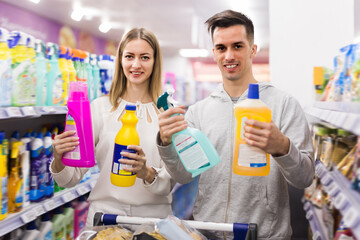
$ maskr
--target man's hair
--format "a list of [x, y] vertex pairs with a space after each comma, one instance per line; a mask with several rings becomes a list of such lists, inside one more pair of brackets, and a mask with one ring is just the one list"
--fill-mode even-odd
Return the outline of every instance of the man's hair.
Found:
[[225, 28], [230, 27], [236, 25], [241, 25], [245, 26], [246, 31], [247, 35], [247, 39], [251, 45], [254, 41], [254, 27], [252, 21], [245, 15], [239, 12], [238, 12], [231, 10], [226, 10], [216, 14], [208, 19], [205, 23], [208, 27], [208, 31], [210, 32], [211, 36], [212, 40], [213, 39], [213, 35], [216, 28]]

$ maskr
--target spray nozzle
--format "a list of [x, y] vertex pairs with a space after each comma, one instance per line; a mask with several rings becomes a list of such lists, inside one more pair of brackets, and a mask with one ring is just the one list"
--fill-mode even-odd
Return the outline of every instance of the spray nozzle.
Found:
[[161, 109], [161, 106], [165, 111], [168, 109], [174, 107], [178, 105], [178, 103], [174, 98], [173, 100], [173, 95], [175, 92], [176, 91], [172, 88], [169, 88], [158, 98], [157, 103], [157, 108], [160, 109]]

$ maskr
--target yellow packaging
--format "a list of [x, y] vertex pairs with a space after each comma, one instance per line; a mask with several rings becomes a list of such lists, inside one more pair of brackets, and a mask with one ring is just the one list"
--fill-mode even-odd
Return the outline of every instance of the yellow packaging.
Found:
[[271, 122], [271, 110], [259, 98], [258, 84], [249, 84], [249, 90], [248, 99], [236, 104], [234, 110], [235, 114], [236, 124], [233, 164], [233, 170], [235, 174], [250, 176], [265, 176], [269, 174], [270, 168], [269, 155], [259, 148], [247, 145], [243, 135], [244, 133], [245, 121], [248, 119], [252, 119], [264, 122]]
[[117, 134], [115, 140], [114, 154], [113, 159], [111, 177], [111, 184], [121, 187], [130, 187], [135, 183], [136, 177], [134, 173], [123, 170], [124, 167], [128, 166], [119, 162], [120, 159], [129, 159], [121, 155], [121, 151], [133, 153], [137, 153], [133, 150], [127, 149], [127, 145], [139, 145], [140, 141], [138, 133], [136, 129], [136, 125], [138, 121], [138, 119], [135, 113], [137, 107], [133, 105], [126, 105], [125, 114], [121, 118], [123, 125]]

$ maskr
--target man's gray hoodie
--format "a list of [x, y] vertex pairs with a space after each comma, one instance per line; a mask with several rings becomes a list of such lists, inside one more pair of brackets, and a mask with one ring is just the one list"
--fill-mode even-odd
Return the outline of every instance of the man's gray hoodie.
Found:
[[[234, 104], [221, 83], [209, 97], [189, 107], [186, 116], [189, 126], [201, 130], [209, 139], [216, 149], [222, 161], [216, 166], [200, 175], [197, 196], [195, 202], [193, 214], [195, 220], [202, 221], [233, 223], [258, 223], [258, 239], [290, 239], [292, 232], [290, 224], [290, 212], [287, 182], [297, 188], [303, 189], [311, 185], [314, 175], [313, 146], [309, 126], [302, 109], [298, 102], [292, 97], [267, 83], [259, 83], [260, 99], [272, 110], [272, 120], [282, 133], [290, 139], [290, 148], [288, 154], [280, 157], [270, 157], [270, 174], [262, 177], [244, 176], [236, 175], [232, 170], [235, 130]], [[191, 174], [186, 171], [177, 155], [173, 145], [161, 146], [158, 135], [157, 141], [160, 155], [164, 161], [169, 172], [174, 179], [182, 184], [192, 181]], [[234, 235], [215, 232], [205, 234], [214, 239], [232, 239]], [[246, 89], [238, 101], [246, 100], [248, 91]]]

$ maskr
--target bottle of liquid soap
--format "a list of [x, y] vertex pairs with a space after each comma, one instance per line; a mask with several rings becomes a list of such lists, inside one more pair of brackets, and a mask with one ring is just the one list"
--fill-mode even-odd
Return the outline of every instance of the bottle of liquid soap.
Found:
[[11, 147], [10, 170], [10, 172], [8, 180], [8, 211], [9, 213], [13, 213], [21, 211], [23, 207], [23, 186], [22, 173], [20, 169], [20, 147], [22, 146], [22, 142], [20, 141], [14, 141], [16, 142], [12, 142]]
[[[172, 135], [172, 144], [174, 144], [176, 151], [186, 170], [191, 173], [193, 178], [205, 171], [215, 166], [220, 162], [220, 158], [216, 150], [204, 133], [197, 129], [188, 127], [188, 128]], [[161, 106], [165, 110], [176, 105], [176, 101], [172, 97], [174, 93], [173, 89], [168, 89], [164, 94], [160, 96], [157, 102], [157, 106], [160, 110]]]
[[134, 150], [127, 149], [128, 145], [140, 145], [140, 139], [138, 133], [136, 129], [136, 125], [138, 121], [135, 111], [136, 111], [136, 105], [126, 105], [125, 110], [125, 114], [121, 117], [122, 127], [117, 134], [115, 139], [115, 143], [113, 159], [112, 167], [111, 172], [111, 184], [122, 187], [130, 187], [135, 183], [136, 177], [135, 173], [123, 170], [124, 167], [128, 166], [119, 162], [120, 159], [129, 159], [121, 155], [122, 151], [126, 152], [135, 153]]
[[249, 84], [248, 97], [249, 98], [236, 104], [234, 108], [236, 123], [235, 139], [233, 163], [233, 172], [239, 175], [254, 176], [265, 176], [269, 174], [270, 170], [269, 154], [260, 149], [259, 148], [247, 145], [243, 135], [244, 133], [245, 121], [248, 119], [252, 119], [264, 122], [271, 122], [271, 111], [269, 107], [259, 99], [259, 84]]
[[11, 104], [11, 97], [12, 81], [11, 56], [9, 47], [7, 41], [8, 41], [9, 33], [6, 29], [2, 28], [0, 28], [0, 106], [4, 107], [12, 105]]
[[68, 112], [66, 118], [65, 131], [69, 131], [73, 130], [77, 133], [73, 137], [79, 137], [79, 144], [73, 151], [67, 152], [63, 155], [62, 160], [63, 164], [67, 166], [78, 167], [83, 167], [90, 168], [95, 165], [95, 160], [94, 147], [91, 118], [90, 105], [86, 83], [82, 82], [70, 82], [69, 97], [67, 105], [68, 107]]
[[7, 188], [8, 180], [8, 168], [7, 164], [8, 150], [8, 142], [6, 138], [5, 140], [5, 134], [2, 130], [0, 133], [0, 185], [0, 216], [0, 221], [7, 217], [8, 209], [8, 192]]

